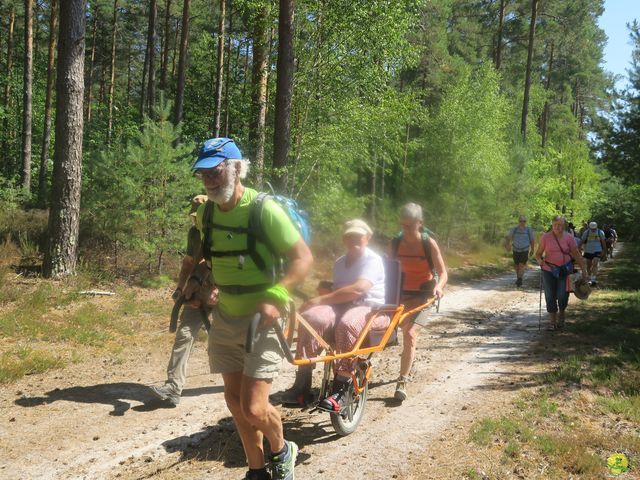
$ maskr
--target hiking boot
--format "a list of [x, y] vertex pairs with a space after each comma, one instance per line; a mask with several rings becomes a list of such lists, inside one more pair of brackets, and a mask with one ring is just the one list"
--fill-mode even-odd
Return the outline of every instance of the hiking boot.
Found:
[[311, 395], [312, 375], [313, 368], [308, 366], [302, 366], [298, 368], [293, 386], [284, 392], [282, 396], [282, 406], [298, 406], [303, 407], [313, 400]]
[[522, 278], [517, 278], [516, 282], [516, 286], [519, 287], [521, 287], [523, 283], [523, 282]]
[[294, 442], [285, 440], [286, 452], [279, 455], [272, 455], [271, 460], [271, 480], [295, 480], [294, 469], [296, 460], [298, 453], [298, 446]]
[[170, 384], [165, 384], [161, 386], [154, 386], [150, 387], [152, 392], [156, 397], [164, 402], [168, 403], [174, 407], [178, 405], [180, 401], [180, 394], [176, 393], [173, 388]]
[[394, 398], [402, 402], [402, 401], [406, 400], [407, 396], [406, 389], [407, 378], [402, 376], [401, 376], [398, 381], [396, 385], [396, 389], [394, 394]]

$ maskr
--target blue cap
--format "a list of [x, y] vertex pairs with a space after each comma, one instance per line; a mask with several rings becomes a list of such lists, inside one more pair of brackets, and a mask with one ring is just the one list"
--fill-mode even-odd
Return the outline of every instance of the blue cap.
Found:
[[192, 167], [192, 170], [214, 168], [227, 159], [242, 159], [242, 154], [236, 145], [233, 139], [222, 137], [214, 138], [205, 141], [198, 155], [198, 159]]

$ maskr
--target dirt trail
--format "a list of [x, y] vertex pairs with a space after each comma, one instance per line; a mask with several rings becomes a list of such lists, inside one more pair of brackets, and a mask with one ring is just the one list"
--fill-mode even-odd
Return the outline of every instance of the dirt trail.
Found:
[[[149, 353], [136, 346], [130, 347], [125, 362], [98, 361], [94, 364], [78, 364], [50, 374], [32, 376], [0, 389], [0, 478], [14, 479], [45, 478], [173, 478], [179, 474], [188, 478], [241, 479], [245, 470], [241, 446], [225, 408], [220, 377], [208, 375], [204, 342], [197, 343], [190, 363], [188, 387], [178, 408], [168, 409], [154, 403], [146, 385], [163, 380], [169, 347], [166, 336], [161, 337], [164, 347]], [[521, 369], [527, 362], [528, 350], [547, 333], [538, 331], [539, 275], [534, 269], [527, 272], [524, 289], [513, 288], [513, 273], [450, 288], [442, 302], [441, 312], [420, 335], [414, 378], [409, 385], [409, 398], [401, 407], [392, 400], [399, 363], [400, 347], [392, 347], [376, 357], [366, 416], [356, 433], [344, 438], [334, 435], [327, 414], [282, 409], [287, 437], [301, 445], [297, 478], [387, 479], [401, 477], [411, 467], [411, 460], [439, 442], [446, 444], [447, 436], [482, 413], [500, 404], [511, 386], [525, 381]], [[287, 364], [273, 387], [276, 393], [291, 384], [295, 370]]]

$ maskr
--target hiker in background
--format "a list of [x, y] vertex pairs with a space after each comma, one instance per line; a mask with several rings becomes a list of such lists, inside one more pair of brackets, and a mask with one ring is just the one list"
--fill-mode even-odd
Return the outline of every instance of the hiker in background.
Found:
[[[373, 233], [371, 229], [363, 220], [355, 219], [345, 223], [342, 238], [347, 253], [335, 261], [333, 269], [333, 284], [331, 290], [308, 300], [300, 308], [301, 314], [324, 339], [331, 335], [335, 338], [335, 352], [340, 353], [352, 350], [366, 322], [367, 315], [373, 307], [385, 304], [385, 274], [383, 260], [379, 255], [367, 247]], [[339, 412], [343, 406], [353, 371], [353, 359], [340, 359], [336, 364], [335, 378], [331, 394], [320, 402], [318, 408], [332, 412]], [[304, 403], [310, 392], [314, 365], [298, 366], [294, 385], [283, 394], [283, 404], [296, 405]], [[298, 330], [297, 350], [296, 354], [297, 358], [311, 358], [318, 355], [321, 346], [305, 328]], [[385, 315], [379, 315], [372, 325], [372, 330], [380, 330], [386, 328], [391, 320]]]
[[[195, 338], [203, 325], [202, 315], [215, 303], [217, 292], [210, 281], [206, 281], [188, 298], [182, 310], [179, 326], [177, 330], [167, 370], [167, 379], [163, 386], [152, 386], [151, 389], [155, 396], [173, 406], [178, 405], [186, 380], [187, 366]], [[192, 225], [188, 232], [186, 253], [183, 258], [176, 288], [171, 296], [175, 303], [183, 296], [183, 290], [196, 265], [202, 261], [202, 256], [200, 234], [195, 225], [196, 211], [200, 205], [207, 201], [207, 195], [198, 195], [192, 199], [190, 216]]]
[[527, 220], [524, 215], [520, 215], [517, 226], [509, 230], [505, 238], [505, 248], [508, 252], [511, 247], [517, 279], [516, 280], [516, 286], [522, 286], [524, 273], [528, 260], [530, 254], [533, 255], [534, 249], [535, 238], [533, 230], [527, 226]]
[[[284, 354], [272, 324], [281, 323], [290, 302], [289, 293], [308, 273], [314, 260], [311, 252], [289, 217], [277, 203], [270, 199], [258, 204], [258, 192], [243, 185], [241, 180], [247, 177], [249, 165], [232, 139], [214, 138], [205, 142], [192, 169], [202, 180], [210, 200], [197, 211], [196, 223], [201, 232], [203, 256], [213, 269], [199, 268], [187, 285], [187, 290], [202, 283], [207, 275], [214, 275], [219, 294], [218, 302], [212, 309], [212, 324], [209, 336], [209, 362], [212, 373], [220, 373], [223, 379], [225, 400], [232, 415], [245, 452], [249, 468], [244, 480], [293, 480], [298, 447], [295, 443], [284, 439], [282, 420], [279, 413], [269, 402], [271, 385], [281, 366]], [[257, 312], [261, 315], [261, 322], [252, 354], [245, 351], [246, 331]], [[269, 443], [272, 475], [267, 472], [263, 447], [265, 436]], [[286, 258], [286, 270], [281, 278], [276, 278], [274, 271], [281, 257]], [[259, 205], [259, 224], [249, 228], [253, 205]]]
[[[423, 214], [421, 206], [414, 203], [409, 203], [400, 208], [400, 222], [402, 229], [402, 233], [393, 239], [389, 245], [387, 251], [388, 258], [398, 258], [404, 278], [402, 297], [402, 302], [408, 310], [423, 304], [429, 299], [433, 297], [441, 298], [444, 294], [444, 288], [448, 280], [448, 274], [439, 248], [435, 240], [424, 231]], [[400, 372], [394, 396], [397, 400], [404, 401], [407, 397], [406, 385], [409, 381], [409, 376], [415, 357], [417, 338], [421, 325], [418, 320], [420, 313], [417, 318], [405, 320], [401, 327], [403, 336], [403, 349], [401, 355]]]
[[598, 229], [597, 222], [593, 221], [589, 223], [588, 228], [581, 236], [581, 247], [584, 253], [583, 255], [586, 260], [588, 275], [591, 286], [597, 286], [597, 277], [599, 262], [601, 260], [606, 262], [606, 255], [607, 249], [605, 241], [605, 235], [603, 231]]
[[569, 292], [567, 286], [568, 277], [573, 271], [573, 260], [578, 264], [582, 272], [583, 278], [587, 278], [586, 266], [574, 239], [565, 229], [566, 221], [563, 216], [559, 215], [553, 218], [551, 231], [542, 235], [535, 257], [542, 270], [542, 276], [547, 311], [549, 321], [547, 330], [554, 330], [563, 328], [565, 323], [565, 311], [568, 305]]

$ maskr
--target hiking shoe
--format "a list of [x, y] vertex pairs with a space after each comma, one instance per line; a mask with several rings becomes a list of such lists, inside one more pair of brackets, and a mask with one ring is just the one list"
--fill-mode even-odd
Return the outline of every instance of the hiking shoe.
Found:
[[394, 394], [394, 398], [402, 402], [402, 401], [406, 400], [407, 397], [406, 388], [407, 379], [404, 377], [400, 377], [396, 385], [395, 393]]
[[248, 470], [243, 480], [272, 480], [271, 476], [266, 470], [258, 472]]
[[313, 368], [306, 366], [298, 368], [295, 381], [292, 387], [285, 391], [282, 395], [282, 406], [293, 406], [304, 407], [314, 400], [311, 394], [312, 374]]
[[280, 455], [272, 455], [271, 460], [271, 476], [272, 480], [295, 480], [294, 469], [296, 460], [298, 453], [298, 446], [295, 442], [284, 440], [287, 447], [287, 452]]
[[175, 407], [179, 404], [180, 400], [180, 395], [176, 393], [173, 389], [169, 384], [167, 384], [160, 386], [154, 386], [150, 387], [152, 392], [156, 397], [164, 402], [166, 402]]
[[521, 287], [523, 283], [523, 282], [522, 278], [517, 278], [516, 285], [517, 287]]

